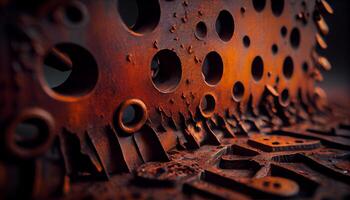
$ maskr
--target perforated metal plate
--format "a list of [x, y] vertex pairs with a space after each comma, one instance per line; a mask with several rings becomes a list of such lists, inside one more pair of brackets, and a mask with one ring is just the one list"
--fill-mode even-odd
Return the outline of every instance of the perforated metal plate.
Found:
[[349, 110], [328, 103], [325, 92], [314, 84], [323, 79], [320, 71], [330, 70], [331, 66], [327, 59], [316, 52], [316, 48], [327, 48], [323, 36], [330, 31], [322, 15], [334, 13], [327, 1], [241, 0], [234, 1], [222, 0], [151, 0], [57, 1], [53, 0], [28, 2], [12, 1], [0, 1], [0, 89], [0, 126], [2, 133], [0, 160], [0, 189], [5, 197], [30, 196], [34, 198], [63, 197], [75, 199], [84, 197], [109, 198], [188, 198], [195, 197], [232, 199], [281, 198], [326, 198], [329, 194], [325, 188], [334, 191], [337, 198], [346, 198], [348, 189], [349, 149]]

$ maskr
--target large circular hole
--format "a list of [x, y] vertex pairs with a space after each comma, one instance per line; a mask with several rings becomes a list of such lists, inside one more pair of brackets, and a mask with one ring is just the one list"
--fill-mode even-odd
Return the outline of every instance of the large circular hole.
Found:
[[286, 106], [289, 102], [289, 93], [288, 89], [284, 89], [281, 94], [280, 97], [281, 105]]
[[21, 122], [16, 126], [15, 133], [15, 142], [18, 147], [29, 149], [34, 148], [41, 145], [42, 144], [47, 140], [49, 131], [49, 127], [47, 126], [46, 122], [38, 118], [30, 118], [32, 119], [27, 119]]
[[121, 104], [117, 113], [116, 112], [117, 119], [116, 123], [117, 122], [119, 128], [128, 133], [132, 133], [137, 131], [143, 126], [147, 119], [147, 110], [145, 105], [141, 100], [137, 99], [129, 99]]
[[284, 7], [284, 0], [271, 0], [271, 5], [272, 11], [275, 16], [280, 16], [282, 14]]
[[151, 75], [152, 81], [155, 87], [161, 92], [165, 93], [169, 93], [175, 91], [180, 82], [182, 74], [182, 71], [181, 62], [179, 58], [175, 52], [167, 49], [164, 49], [160, 51], [153, 57], [151, 64]]
[[205, 38], [207, 34], [207, 27], [205, 23], [201, 21], [202, 22], [197, 23], [196, 28], [195, 34], [198, 39], [201, 40]]
[[9, 126], [6, 132], [5, 137], [6, 145], [9, 151], [15, 155], [24, 158], [30, 158], [35, 157], [42, 154], [46, 152], [51, 145], [54, 137], [53, 129], [54, 123], [53, 119], [50, 114], [43, 110], [39, 109], [31, 109], [27, 110], [23, 110], [15, 119]]
[[253, 4], [253, 8], [254, 7], [256, 11], [260, 12], [264, 9], [266, 4], [266, 0], [252, 0]]
[[243, 84], [241, 84], [243, 83], [239, 81], [235, 83], [233, 87], [233, 99], [238, 102], [241, 101], [242, 98], [244, 94], [245, 89]]
[[160, 19], [160, 6], [158, 0], [146, 0], [148, 1], [140, 0], [118, 0], [118, 10], [121, 17], [126, 26], [131, 30], [137, 33], [142, 33], [149, 32], [154, 30], [158, 24]]
[[216, 29], [217, 33], [221, 39], [221, 40], [225, 41], [229, 41], [232, 37], [234, 32], [235, 25], [234, 24], [234, 20], [229, 11], [224, 10], [222, 11], [221, 11], [216, 21]]
[[202, 73], [204, 77], [206, 83], [212, 86], [213, 86], [217, 85], [220, 81], [222, 77], [223, 73], [223, 63], [221, 57], [217, 52], [213, 51], [212, 51], [206, 56], [202, 66]]
[[249, 35], [248, 37], [247, 35], [243, 37], [243, 43], [245, 47], [249, 47], [250, 45], [250, 40]]
[[300, 44], [300, 32], [298, 28], [293, 28], [291, 32], [290, 38], [290, 42], [293, 48], [298, 48]]
[[256, 56], [258, 57], [255, 57], [252, 63], [251, 70], [252, 75], [255, 81], [257, 81], [261, 80], [262, 76], [263, 76], [264, 68], [264, 64], [262, 58], [260, 56]]
[[209, 94], [206, 94], [201, 100], [200, 104], [200, 108], [201, 112], [204, 117], [210, 117], [215, 110], [216, 102], [216, 101], [213, 95]]
[[285, 58], [283, 65], [283, 73], [285, 77], [285, 78], [290, 79], [292, 77], [294, 69], [294, 64], [292, 58], [289, 56]]
[[97, 82], [98, 76], [98, 69], [97, 64], [94, 58], [90, 52], [84, 48], [76, 44], [70, 43], [60, 43], [53, 47], [46, 55], [44, 59], [43, 73], [47, 84], [53, 91], [61, 95], [70, 96], [83, 96], [92, 91], [95, 86]]

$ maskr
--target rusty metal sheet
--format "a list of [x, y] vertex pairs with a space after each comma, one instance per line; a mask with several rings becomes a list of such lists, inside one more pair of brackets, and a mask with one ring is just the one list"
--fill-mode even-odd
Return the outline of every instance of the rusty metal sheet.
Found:
[[321, 72], [331, 70], [332, 64], [316, 50], [329, 47], [324, 38], [330, 30], [323, 16], [335, 13], [326, 0], [239, 0], [235, 1], [219, 0], [64, 0], [32, 1], [0, 0], [0, 186], [0, 198], [125, 199], [190, 199], [194, 198], [239, 199], [302, 198], [306, 199], [349, 198], [350, 105], [335, 105], [328, 101], [325, 91], [316, 84], [324, 79]]

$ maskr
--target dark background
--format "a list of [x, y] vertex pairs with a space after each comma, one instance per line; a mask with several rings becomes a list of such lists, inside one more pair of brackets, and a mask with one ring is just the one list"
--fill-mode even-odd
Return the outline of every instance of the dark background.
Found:
[[[328, 50], [318, 51], [321, 55], [325, 55], [331, 63], [333, 68], [330, 72], [323, 72], [325, 80], [320, 85], [327, 90], [329, 96], [336, 93], [344, 93], [349, 96], [350, 95], [350, 0], [328, 0], [327, 2], [333, 7], [334, 11], [334, 15], [330, 15], [326, 14], [325, 19], [328, 24], [330, 28], [330, 32], [325, 38], [328, 44]], [[348, 96], [347, 100], [350, 101], [350, 99]]]

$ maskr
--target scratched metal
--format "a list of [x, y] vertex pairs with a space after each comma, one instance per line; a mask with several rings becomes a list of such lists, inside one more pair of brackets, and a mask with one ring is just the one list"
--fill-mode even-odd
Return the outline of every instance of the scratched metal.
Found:
[[[325, 57], [317, 53], [317, 48], [328, 48], [324, 37], [330, 30], [323, 16], [333, 14], [333, 8], [324, 0], [302, 1], [266, 0], [148, 0], [60, 1], [56, 0], [27, 2], [0, 0], [0, 126], [1, 130], [0, 161], [0, 198], [19, 197], [46, 198], [58, 197], [71, 199], [90, 198], [102, 199], [141, 198], [219, 198], [223, 199], [310, 198], [349, 198], [349, 160], [350, 140], [348, 107], [342, 108], [329, 103], [325, 91], [316, 85], [323, 80], [322, 71], [330, 71], [331, 65]], [[59, 83], [49, 73], [57, 73], [67, 78]]]

